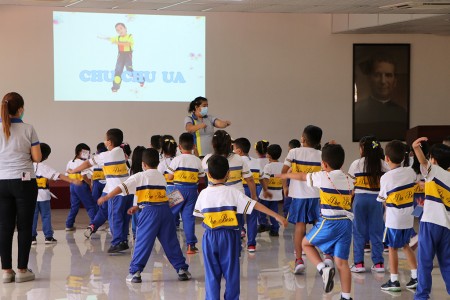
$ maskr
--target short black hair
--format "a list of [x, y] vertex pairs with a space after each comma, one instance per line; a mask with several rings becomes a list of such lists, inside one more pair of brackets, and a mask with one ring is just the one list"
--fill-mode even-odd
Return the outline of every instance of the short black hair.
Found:
[[162, 136], [160, 135], [152, 135], [150, 139], [150, 143], [151, 147], [156, 149], [159, 150], [160, 150], [162, 146], [161, 144], [162, 140]]
[[159, 154], [157, 150], [153, 148], [149, 148], [142, 151], [142, 162], [143, 162], [148, 166], [151, 168], [157, 168], [159, 163]]
[[267, 149], [267, 153], [272, 159], [277, 160], [279, 159], [282, 153], [282, 149], [280, 145], [276, 144], [270, 144]]
[[207, 162], [208, 168], [208, 172], [211, 177], [216, 180], [221, 180], [225, 178], [229, 169], [229, 164], [228, 159], [221, 155], [218, 155], [214, 154], [209, 158]]
[[402, 162], [407, 156], [409, 160], [409, 153], [407, 153], [407, 149], [406, 144], [398, 140], [393, 140], [386, 145], [385, 150], [385, 156], [387, 156], [393, 163], [398, 164], [402, 163]]
[[116, 128], [112, 128], [107, 131], [106, 136], [107, 140], [111, 142], [113, 145], [113, 147], [117, 147], [121, 145], [123, 142], [123, 133], [120, 129]]
[[251, 148], [251, 144], [249, 140], [246, 138], [239, 138], [235, 140], [234, 141], [235, 147], [243, 151], [245, 155], [249, 153]]
[[212, 145], [214, 150], [214, 154], [225, 156], [228, 156], [232, 151], [232, 141], [231, 137], [226, 131], [222, 130], [217, 130], [214, 134], [212, 140]]
[[333, 170], [339, 170], [343, 166], [345, 159], [345, 152], [342, 146], [338, 144], [328, 144], [323, 147], [321, 156], [323, 161], [329, 165]]
[[40, 147], [42, 155], [42, 157], [41, 162], [45, 161], [49, 156], [51, 153], [51, 148], [48, 144], [44, 143], [40, 143]]
[[316, 149], [320, 149], [320, 145], [323, 132], [322, 133], [322, 129], [314, 125], [309, 125], [304, 128], [303, 132], [303, 136], [309, 146]]
[[290, 139], [288, 146], [292, 149], [296, 148], [300, 148], [301, 146], [301, 142], [297, 139], [292, 139], [291, 141]]
[[437, 162], [437, 164], [445, 170], [448, 170], [450, 167], [450, 147], [441, 143], [437, 143], [439, 144], [434, 144], [430, 149], [430, 158], [434, 158]]
[[97, 145], [96, 150], [97, 148], [97, 153], [100, 153], [108, 151], [104, 143], [105, 142], [101, 142], [98, 144]]
[[123, 143], [122, 142], [121, 147], [126, 155], [129, 156], [130, 156], [132, 152], [131, 147], [128, 143]]
[[194, 138], [192, 134], [190, 133], [184, 132], [186, 133], [182, 133], [179, 138], [179, 144], [182, 148], [184, 150], [189, 151], [193, 150], [194, 146]]
[[387, 63], [391, 64], [394, 68], [394, 75], [396, 75], [397, 66], [396, 62], [389, 54], [380, 52], [376, 54], [364, 61], [360, 63], [359, 62], [359, 67], [363, 74], [365, 75], [369, 75], [373, 74], [376, 65], [380, 63]]

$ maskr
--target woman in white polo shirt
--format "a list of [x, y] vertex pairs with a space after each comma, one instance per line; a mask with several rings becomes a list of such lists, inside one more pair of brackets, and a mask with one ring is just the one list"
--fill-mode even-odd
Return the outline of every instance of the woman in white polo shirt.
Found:
[[[1, 103], [0, 144], [0, 253], [3, 272], [3, 283], [15, 282], [22, 282], [34, 280], [35, 276], [33, 272], [27, 268], [32, 238], [32, 230], [33, 218], [38, 192], [34, 170], [33, 162], [41, 162], [41, 152], [38, 138], [33, 126], [22, 122], [24, 111], [24, 100], [18, 93], [12, 92], [4, 96]], [[18, 270], [17, 275], [12, 268], [12, 241], [16, 225], [18, 234]]]
[[202, 158], [208, 154], [213, 153], [212, 144], [212, 138], [214, 134], [214, 127], [221, 128], [225, 128], [231, 125], [231, 122], [226, 120], [221, 120], [211, 115], [208, 115], [208, 100], [203, 97], [196, 97], [189, 105], [188, 111], [190, 115], [186, 117], [184, 122], [186, 131], [193, 134], [195, 143], [199, 157]]

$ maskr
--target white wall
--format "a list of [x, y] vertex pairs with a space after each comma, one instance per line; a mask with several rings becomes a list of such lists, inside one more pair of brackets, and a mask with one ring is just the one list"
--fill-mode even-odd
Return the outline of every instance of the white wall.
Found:
[[[411, 127], [419, 125], [449, 125], [450, 100], [450, 38], [428, 35], [331, 35], [331, 15], [278, 14], [211, 13], [207, 15], [206, 52], [207, 96], [210, 101], [210, 112], [218, 117], [231, 120], [233, 124], [228, 130], [233, 137], [247, 137], [253, 142], [259, 139], [267, 139], [272, 143], [281, 144], [286, 151], [289, 139], [298, 138], [303, 128], [309, 124], [319, 125], [324, 131], [324, 141], [334, 139], [343, 145], [347, 153], [346, 168], [358, 154], [357, 144], [351, 142], [352, 120], [352, 43], [411, 43]], [[67, 161], [72, 158], [75, 145], [81, 141], [93, 146], [104, 139], [104, 133], [111, 127], [121, 128], [124, 132], [126, 141], [133, 146], [142, 145], [148, 146], [149, 137], [153, 134], [169, 133], [178, 136], [183, 130], [183, 121], [188, 103], [147, 103], [129, 102], [125, 103], [103, 102], [53, 102], [52, 10], [47, 8], [8, 6], [0, 6], [1, 65], [0, 80], [0, 95], [10, 91], [17, 91], [25, 97], [25, 121], [34, 125], [41, 141], [51, 144], [53, 152], [48, 163], [63, 171]]]

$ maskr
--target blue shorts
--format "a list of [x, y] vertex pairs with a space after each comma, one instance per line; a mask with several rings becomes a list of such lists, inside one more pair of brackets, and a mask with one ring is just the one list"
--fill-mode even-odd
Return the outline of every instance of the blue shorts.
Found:
[[289, 223], [295, 224], [300, 222], [303, 223], [313, 224], [319, 219], [320, 215], [319, 198], [307, 198], [301, 199], [297, 198], [293, 198], [290, 206], [288, 215], [287, 219]]
[[339, 258], [348, 261], [352, 236], [352, 221], [347, 218], [334, 218], [336, 219], [329, 218], [325, 219], [321, 217], [306, 236], [306, 239], [313, 245], [319, 248], [322, 252]]
[[413, 228], [405, 229], [394, 229], [388, 228], [386, 227], [384, 232], [383, 241], [388, 247], [397, 248], [395, 249], [402, 248], [406, 245], [409, 244], [411, 238], [415, 233], [414, 229]]

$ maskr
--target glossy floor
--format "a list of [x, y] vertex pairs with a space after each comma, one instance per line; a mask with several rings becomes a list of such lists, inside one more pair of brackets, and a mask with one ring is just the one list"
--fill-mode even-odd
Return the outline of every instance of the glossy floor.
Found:
[[[105, 251], [109, 248], [110, 235], [106, 231], [100, 232], [96, 239], [86, 240], [83, 235], [83, 228], [68, 234], [63, 230], [55, 230], [55, 237], [58, 241], [57, 245], [45, 246], [42, 235], [38, 236], [38, 244], [32, 247], [29, 266], [36, 274], [36, 280], [31, 282], [0, 284], [0, 299], [204, 299], [204, 275], [202, 254], [186, 255], [193, 278], [191, 281], [181, 282], [177, 280], [177, 275], [166, 258], [160, 244], [156, 243], [150, 259], [142, 275], [143, 282], [139, 284], [127, 284], [125, 278], [128, 273], [131, 252], [110, 257]], [[335, 279], [335, 289], [330, 294], [323, 294], [321, 278], [317, 274], [315, 267], [307, 262], [307, 269], [305, 275], [292, 275], [293, 263], [292, 224], [281, 233], [279, 237], [269, 237], [268, 232], [257, 235], [257, 252], [252, 255], [243, 250], [241, 260], [241, 299], [339, 299], [340, 291], [339, 277]], [[405, 283], [409, 280], [409, 272], [405, 259], [400, 259], [400, 279], [403, 289], [401, 293], [385, 293], [380, 290], [380, 285], [389, 279], [388, 274], [378, 274], [369, 272], [352, 275], [352, 299], [413, 299], [413, 292], [404, 288]], [[433, 282], [432, 299], [449, 299], [439, 269], [435, 268], [433, 272]], [[196, 233], [200, 241], [203, 231], [201, 225], [197, 224]], [[366, 267], [371, 265], [370, 256], [366, 256]], [[178, 232], [180, 241], [184, 240], [182, 232]]]

